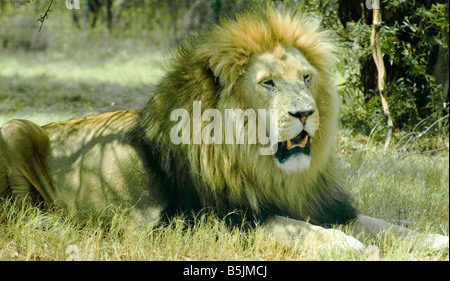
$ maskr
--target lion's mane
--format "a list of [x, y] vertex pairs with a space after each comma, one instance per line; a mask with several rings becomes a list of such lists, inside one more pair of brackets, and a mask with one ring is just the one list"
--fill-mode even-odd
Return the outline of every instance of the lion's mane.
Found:
[[[235, 20], [227, 19], [186, 39], [176, 51], [165, 75], [156, 87], [152, 98], [141, 112], [134, 136], [140, 143], [147, 164], [154, 172], [167, 214], [194, 209], [210, 208], [223, 215], [238, 209], [264, 220], [269, 214], [285, 215], [319, 224], [345, 223], [356, 216], [356, 210], [350, 205], [350, 198], [341, 186], [342, 176], [334, 155], [335, 149], [339, 102], [330, 71], [334, 63], [333, 49], [328, 32], [319, 30], [318, 21], [296, 12], [279, 12], [269, 7], [259, 11], [237, 15]], [[215, 108], [222, 112], [227, 108], [248, 108], [243, 95], [242, 75], [246, 70], [252, 55], [272, 50], [278, 45], [297, 48], [318, 71], [313, 93], [320, 116], [320, 125], [311, 148], [312, 166], [304, 172], [296, 174], [287, 174], [276, 168], [272, 157], [259, 155], [257, 145], [193, 144], [174, 145], [168, 136], [174, 123], [169, 120], [170, 111], [181, 107], [192, 115], [193, 101], [201, 101], [202, 109]]]

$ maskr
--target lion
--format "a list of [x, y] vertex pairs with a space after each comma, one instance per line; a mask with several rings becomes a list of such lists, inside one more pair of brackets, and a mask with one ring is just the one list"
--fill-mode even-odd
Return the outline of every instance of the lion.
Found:
[[[293, 245], [308, 241], [318, 247], [333, 245], [345, 249], [364, 251], [366, 247], [354, 237], [329, 227], [336, 225], [351, 225], [355, 234], [363, 233], [377, 235], [390, 231], [433, 249], [448, 248], [449, 237], [437, 234], [425, 235], [362, 214], [354, 207], [352, 198], [346, 189], [343, 174], [336, 156], [339, 98], [333, 82], [332, 72], [336, 51], [328, 31], [320, 30], [318, 21], [297, 11], [281, 12], [269, 7], [237, 14], [235, 19], [226, 19], [185, 39], [175, 53], [165, 75], [160, 80], [146, 105], [141, 110], [120, 110], [63, 122], [55, 122], [41, 127], [28, 120], [12, 120], [1, 127], [0, 148], [0, 194], [23, 197], [46, 208], [57, 207], [79, 215], [93, 212], [103, 214], [110, 208], [130, 208], [130, 218], [145, 227], [153, 228], [180, 214], [187, 215], [205, 210], [209, 210], [225, 219], [230, 226], [247, 222], [251, 225], [264, 227], [282, 243]], [[228, 109], [276, 109], [277, 140], [272, 147], [274, 154], [261, 155], [258, 149], [264, 145], [256, 143], [193, 142], [194, 134], [186, 136], [189, 143], [174, 143], [170, 137], [173, 126], [190, 128], [191, 120], [174, 123], [170, 113], [180, 109], [192, 115], [194, 102], [201, 104], [201, 110], [213, 109], [222, 114]], [[249, 130], [259, 123], [249, 117], [244, 123], [244, 139], [248, 140]], [[202, 119], [197, 125], [192, 122], [193, 129], [205, 129], [208, 123]]]

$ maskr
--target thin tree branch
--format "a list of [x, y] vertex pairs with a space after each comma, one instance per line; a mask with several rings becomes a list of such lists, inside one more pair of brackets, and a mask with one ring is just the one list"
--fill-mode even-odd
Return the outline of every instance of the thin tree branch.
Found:
[[443, 120], [449, 117], [449, 114], [446, 115], [440, 118], [429, 126], [426, 130], [420, 133], [416, 138], [418, 138], [422, 136], [426, 133], [436, 124], [442, 120]]
[[382, 55], [381, 48], [380, 30], [382, 26], [380, 0], [372, 0], [373, 10], [373, 19], [371, 41], [371, 47], [373, 58], [377, 68], [378, 72], [378, 88], [383, 108], [383, 112], [387, 122], [387, 131], [384, 148], [386, 150], [389, 146], [393, 129], [393, 122], [390, 113], [388, 103], [385, 97], [385, 84], [386, 72], [384, 64]]
[[45, 20], [46, 19], [48, 18], [48, 14], [51, 10], [50, 9], [52, 5], [53, 1], [54, 0], [50, 0], [49, 6], [47, 8], [44, 14], [44, 15], [41, 16], [37, 21], [41, 22], [40, 29], [39, 27], [39, 32], [40, 32], [42, 27]]
[[[434, 122], [423, 131], [421, 132], [414, 132], [417, 126], [412, 130], [414, 131], [406, 135], [411, 135], [411, 136], [408, 140], [403, 146], [400, 150], [401, 151], [405, 150], [406, 147], [410, 141], [414, 141], [419, 138], [426, 134], [431, 128], [441, 121], [449, 117], [449, 114], [446, 115], [440, 118]], [[429, 118], [427, 118], [419, 122], [420, 123]], [[403, 136], [402, 140], [404, 138]]]
[[409, 156], [414, 155], [422, 154], [426, 154], [435, 152], [443, 150], [448, 150], [449, 148], [449, 146], [445, 146], [447, 147], [444, 147], [436, 149], [429, 150], [417, 152], [414, 152], [406, 155], [400, 158], [399, 160], [402, 160]]
[[434, 116], [432, 115], [430, 115], [419, 122], [417, 123], [410, 133], [407, 134], [400, 139], [394, 146], [395, 147], [396, 147], [400, 144], [402, 140], [409, 136], [412, 136], [406, 141], [405, 145], [399, 150], [403, 150], [403, 148], [410, 142], [413, 137], [413, 135], [415, 135], [420, 134], [414, 131], [418, 128], [418, 127], [420, 124]]

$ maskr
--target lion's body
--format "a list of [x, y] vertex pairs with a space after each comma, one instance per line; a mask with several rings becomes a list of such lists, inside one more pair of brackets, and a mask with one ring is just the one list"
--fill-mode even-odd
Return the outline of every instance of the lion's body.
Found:
[[125, 207], [133, 207], [136, 211], [132, 213], [134, 219], [146, 224], [154, 225], [159, 220], [159, 210], [158, 197], [152, 186], [150, 175], [151, 171], [146, 170], [139, 148], [127, 137], [131, 129], [136, 123], [137, 111], [118, 111], [66, 122], [57, 122], [43, 127], [49, 136], [50, 142], [48, 168], [49, 175], [57, 194], [55, 204], [72, 212], [80, 213], [93, 211], [97, 213], [103, 213], [108, 206]]
[[[272, 225], [275, 232], [283, 229], [284, 235], [293, 236], [292, 225], [300, 228], [303, 235], [323, 228], [305, 227], [299, 220], [321, 225], [344, 224], [360, 218], [342, 184], [343, 178], [334, 154], [339, 101], [330, 71], [333, 65], [333, 49], [326, 32], [319, 31], [317, 22], [298, 14], [280, 14], [270, 8], [238, 16], [236, 20], [227, 20], [187, 39], [179, 48], [166, 74], [156, 87], [152, 98], [142, 110], [118, 111], [65, 122], [57, 122], [41, 127], [29, 121], [14, 120], [1, 127], [0, 144], [0, 159], [7, 164], [0, 163], [0, 194], [28, 195], [36, 202], [44, 201], [46, 206], [56, 206], [78, 214], [93, 212], [103, 214], [110, 208], [131, 208], [132, 219], [151, 227], [175, 214], [199, 211], [205, 208], [224, 216], [236, 210], [240, 221], [245, 214], [247, 219]], [[257, 152], [261, 145], [253, 144], [195, 143], [191, 134], [189, 144], [174, 144], [171, 138], [171, 131], [175, 123], [170, 121], [171, 112], [181, 109], [192, 115], [195, 101], [201, 102], [201, 110], [214, 109], [223, 115], [227, 109], [276, 109], [278, 113], [278, 155], [261, 155]], [[330, 236], [344, 241], [353, 248], [362, 249], [360, 243], [333, 232]], [[209, 122], [192, 123], [192, 127], [205, 128]], [[259, 125], [248, 119], [244, 129]], [[181, 126], [191, 128], [191, 120]], [[288, 217], [296, 220], [286, 220], [276, 216]], [[244, 138], [249, 139], [247, 129]]]
[[[56, 122], [45, 126], [41, 128], [30, 122], [19, 120], [11, 121], [2, 127], [3, 144], [10, 151], [19, 152], [11, 156], [7, 151], [6, 156], [9, 161], [9, 184], [16, 195], [30, 195], [35, 201], [44, 200], [47, 206], [52, 205], [80, 215], [94, 213], [108, 216], [108, 207], [133, 207], [136, 211], [130, 213], [141, 223], [155, 225], [159, 218], [158, 196], [152, 193], [149, 172], [145, 169], [140, 152], [127, 136], [136, 122], [137, 111], [118, 111], [65, 122]], [[33, 143], [26, 138], [20, 139], [8, 136], [9, 132], [16, 132], [22, 130], [32, 131], [32, 129], [41, 130], [49, 138], [45, 149], [47, 155], [42, 155], [29, 153], [32, 148]], [[44, 175], [48, 177], [47, 181], [33, 180], [34, 175]], [[23, 182], [17, 185], [13, 180]], [[29, 137], [25, 132], [20, 135]], [[21, 153], [23, 157], [16, 157]]]

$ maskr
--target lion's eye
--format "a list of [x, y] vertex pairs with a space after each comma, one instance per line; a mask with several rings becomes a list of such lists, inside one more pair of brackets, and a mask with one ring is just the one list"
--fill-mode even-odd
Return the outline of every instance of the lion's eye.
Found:
[[269, 78], [267, 79], [266, 79], [260, 82], [260, 84], [264, 87], [268, 89], [273, 89], [275, 86], [275, 84], [273, 80]]
[[305, 83], [307, 87], [309, 87], [311, 83], [311, 75], [304, 75], [303, 78]]

